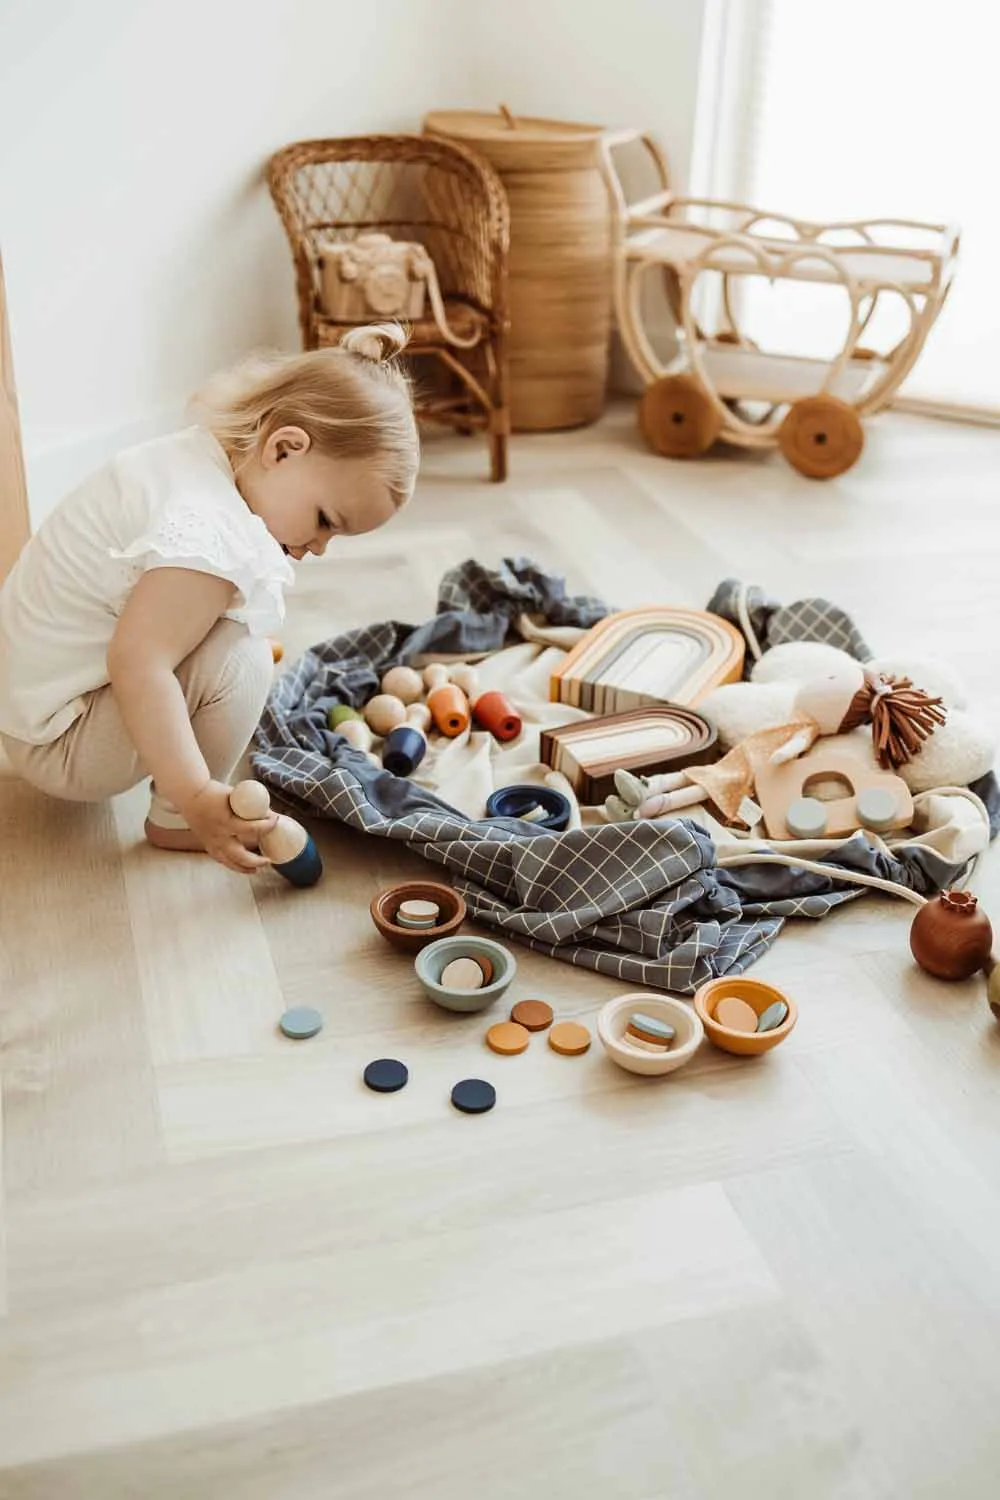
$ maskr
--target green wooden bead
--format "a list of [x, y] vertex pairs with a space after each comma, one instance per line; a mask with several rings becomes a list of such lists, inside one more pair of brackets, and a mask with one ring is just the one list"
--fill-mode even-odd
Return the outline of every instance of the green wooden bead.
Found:
[[363, 716], [359, 711], [348, 705], [339, 704], [333, 706], [328, 710], [327, 717], [328, 728], [334, 732], [342, 722], [349, 720], [363, 720]]

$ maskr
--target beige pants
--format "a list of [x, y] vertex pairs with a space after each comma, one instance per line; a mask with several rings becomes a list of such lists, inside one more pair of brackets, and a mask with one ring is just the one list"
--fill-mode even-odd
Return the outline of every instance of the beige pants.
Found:
[[[267, 640], [251, 637], [243, 625], [221, 619], [196, 649], [176, 668], [196, 738], [213, 779], [228, 783], [246, 748], [258, 723], [273, 676], [271, 649]], [[130, 738], [110, 685], [87, 694], [84, 712], [57, 741], [44, 745], [32, 745], [2, 736], [4, 748], [15, 773], [48, 795], [72, 801], [100, 801], [132, 788], [148, 775]], [[185, 824], [174, 806], [157, 795], [153, 786], [149, 820], [165, 828], [185, 828]]]

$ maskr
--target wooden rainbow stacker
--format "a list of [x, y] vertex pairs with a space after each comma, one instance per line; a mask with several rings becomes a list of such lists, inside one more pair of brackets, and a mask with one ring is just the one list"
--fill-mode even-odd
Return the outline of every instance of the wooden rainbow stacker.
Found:
[[565, 657], [550, 679], [550, 700], [590, 711], [596, 715], [616, 714], [664, 703], [693, 707], [717, 686], [742, 678], [745, 644], [741, 633], [720, 617], [708, 612], [668, 606], [647, 606], [610, 615], [593, 627]]

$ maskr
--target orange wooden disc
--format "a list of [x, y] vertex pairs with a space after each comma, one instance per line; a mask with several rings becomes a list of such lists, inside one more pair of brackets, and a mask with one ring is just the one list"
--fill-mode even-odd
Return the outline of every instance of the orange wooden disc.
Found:
[[757, 1013], [747, 1002], [735, 996], [730, 995], [717, 1002], [713, 1016], [719, 1025], [731, 1030], [746, 1033], [755, 1033], [757, 1028]]
[[530, 1034], [525, 1027], [511, 1021], [495, 1023], [488, 1031], [485, 1039], [488, 1046], [495, 1052], [502, 1055], [515, 1055], [523, 1052], [529, 1046]]
[[531, 1032], [543, 1031], [552, 1023], [554, 1016], [553, 1008], [546, 1002], [534, 998], [516, 1002], [511, 1013], [511, 1020], [518, 1023]]
[[579, 1055], [586, 1052], [591, 1044], [591, 1035], [586, 1027], [576, 1022], [568, 1021], [557, 1023], [549, 1032], [548, 1041], [551, 1048], [562, 1055]]

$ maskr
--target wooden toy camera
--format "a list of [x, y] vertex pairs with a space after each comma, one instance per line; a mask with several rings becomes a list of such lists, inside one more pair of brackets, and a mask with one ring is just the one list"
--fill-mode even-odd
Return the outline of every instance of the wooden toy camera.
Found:
[[397, 241], [382, 232], [368, 232], [350, 241], [323, 244], [319, 249], [320, 301], [322, 312], [333, 321], [366, 323], [375, 317], [391, 317], [414, 321], [423, 318], [428, 280], [433, 274], [433, 264], [425, 247], [418, 243]]

